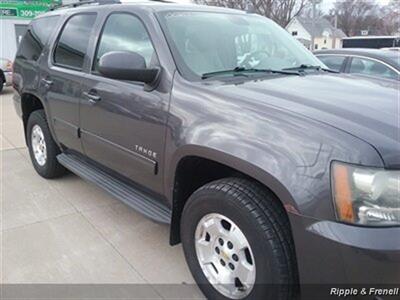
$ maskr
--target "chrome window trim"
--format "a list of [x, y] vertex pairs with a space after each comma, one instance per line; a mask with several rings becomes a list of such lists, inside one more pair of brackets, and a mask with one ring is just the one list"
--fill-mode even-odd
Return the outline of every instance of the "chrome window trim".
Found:
[[[390, 69], [392, 70], [399, 75], [400, 75], [400, 71], [399, 71], [395, 68], [389, 64], [385, 62], [378, 59], [360, 55], [342, 54], [339, 53], [335, 54], [330, 53], [324, 54], [320, 53], [322, 54], [316, 54], [314, 55], [318, 58], [320, 56], [340, 56], [349, 57], [353, 58], [353, 57], [365, 59], [378, 62], [386, 66]], [[353, 74], [355, 74], [354, 72]]]

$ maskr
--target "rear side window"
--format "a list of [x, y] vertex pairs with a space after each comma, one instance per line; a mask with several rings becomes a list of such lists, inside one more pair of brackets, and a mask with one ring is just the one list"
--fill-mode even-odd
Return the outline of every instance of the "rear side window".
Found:
[[319, 59], [329, 68], [336, 71], [341, 71], [341, 68], [344, 62], [346, 57], [342, 56], [334, 56], [328, 55], [330, 56], [318, 56], [318, 60]]
[[96, 14], [80, 14], [74, 16], [69, 19], [63, 29], [56, 46], [54, 54], [54, 62], [59, 65], [70, 68], [81, 70], [83, 66], [84, 60], [86, 53], [91, 32], [96, 18]]
[[368, 59], [354, 57], [352, 60], [350, 68], [350, 73], [362, 74], [379, 77], [384, 77], [392, 79], [398, 79], [399, 75], [391, 69], [383, 64], [379, 62]]
[[49, 17], [43, 17], [32, 21], [27, 31], [22, 40], [17, 53], [17, 58], [32, 61], [37, 61], [42, 52], [44, 47], [48, 41], [49, 38], [56, 28], [57, 23], [59, 19], [59, 16], [51, 16]]

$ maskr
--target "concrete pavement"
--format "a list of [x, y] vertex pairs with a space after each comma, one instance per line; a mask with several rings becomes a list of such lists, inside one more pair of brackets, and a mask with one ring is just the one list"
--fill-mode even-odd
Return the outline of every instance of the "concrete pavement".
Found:
[[[12, 90], [8, 87], [0, 96], [1, 111], [0, 139], [1, 199], [0, 203], [1, 217], [1, 283], [134, 283], [151, 285], [157, 297], [179, 298], [183, 295], [175, 295], [158, 284], [189, 284], [194, 282], [186, 265], [181, 246], [170, 247], [168, 243], [168, 227], [152, 222], [98, 188], [71, 174], [57, 180], [44, 180], [33, 169], [24, 140], [21, 120], [16, 115], [12, 101]], [[189, 285], [191, 290], [183, 297], [198, 298], [203, 297], [195, 285]]]

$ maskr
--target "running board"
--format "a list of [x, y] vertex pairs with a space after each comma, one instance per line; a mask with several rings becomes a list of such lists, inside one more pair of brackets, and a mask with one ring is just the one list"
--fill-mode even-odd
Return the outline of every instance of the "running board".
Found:
[[171, 221], [171, 212], [169, 208], [130, 185], [112, 176], [95, 166], [89, 163], [75, 155], [62, 153], [56, 157], [61, 164], [72, 172], [81, 177], [85, 180], [95, 184], [110, 194], [142, 214], [155, 221], [169, 224]]

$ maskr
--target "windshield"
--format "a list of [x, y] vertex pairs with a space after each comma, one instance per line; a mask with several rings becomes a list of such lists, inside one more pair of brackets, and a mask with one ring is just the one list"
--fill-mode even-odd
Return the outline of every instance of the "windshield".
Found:
[[306, 65], [325, 67], [317, 58], [282, 28], [270, 20], [261, 16], [245, 14], [235, 14], [227, 13], [174, 11], [161, 14], [161, 22], [178, 68], [182, 75], [191, 79], [199, 79], [203, 74], [236, 69], [234, 68], [281, 70]]

